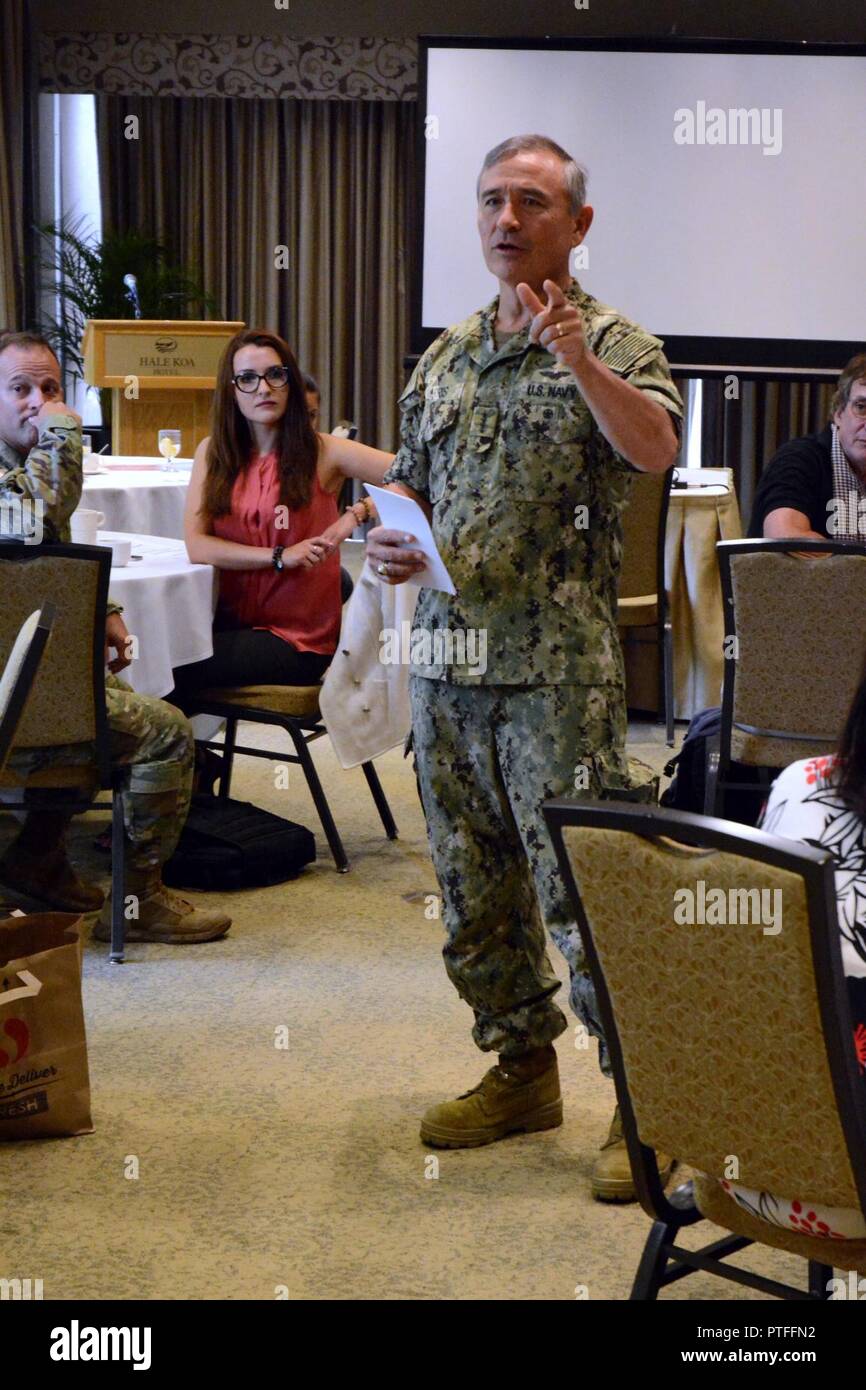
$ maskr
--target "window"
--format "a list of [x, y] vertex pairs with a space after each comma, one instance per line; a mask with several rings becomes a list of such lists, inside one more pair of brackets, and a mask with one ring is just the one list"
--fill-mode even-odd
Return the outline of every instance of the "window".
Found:
[[[40, 95], [40, 223], [59, 222], [64, 218], [81, 226], [86, 234], [100, 241], [102, 234], [102, 219], [97, 151], [95, 99], [92, 94], [51, 94]], [[101, 414], [97, 390], [69, 377], [66, 383], [68, 403], [82, 415], [85, 428], [101, 426]], [[57, 285], [43, 298], [42, 311], [60, 320], [63, 307], [63, 287], [58, 276]]]

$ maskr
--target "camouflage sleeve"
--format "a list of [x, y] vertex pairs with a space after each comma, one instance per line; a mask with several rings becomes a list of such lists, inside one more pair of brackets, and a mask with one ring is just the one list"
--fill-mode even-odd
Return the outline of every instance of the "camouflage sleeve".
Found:
[[82, 489], [82, 444], [80, 427], [72, 416], [58, 412], [43, 423], [37, 442], [20, 465], [11, 468], [0, 477], [0, 504], [7, 504], [3, 509], [13, 515], [23, 501], [36, 504], [35, 514], [38, 520], [41, 512], [42, 539], [49, 543], [67, 538], [69, 519], [80, 501]]
[[683, 406], [679, 392], [673, 382], [661, 340], [633, 325], [622, 324], [620, 332], [604, 331], [598, 346], [592, 348], [601, 361], [611, 370], [645, 393], [667, 410], [679, 438], [682, 430]]
[[424, 405], [424, 359], [416, 365], [411, 378], [399, 401], [401, 416], [401, 445], [390, 468], [383, 479], [383, 483], [403, 483], [429, 501], [429, 460], [425, 444], [421, 438], [420, 421]]

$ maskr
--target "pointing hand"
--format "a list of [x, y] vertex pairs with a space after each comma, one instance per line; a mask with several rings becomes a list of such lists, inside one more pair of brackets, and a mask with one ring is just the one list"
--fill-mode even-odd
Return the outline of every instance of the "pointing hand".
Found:
[[544, 282], [543, 288], [546, 295], [545, 304], [527, 283], [517, 285], [517, 295], [523, 305], [533, 316], [529, 332], [530, 340], [543, 347], [574, 371], [578, 370], [587, 354], [582, 317], [576, 307], [567, 297], [559, 285], [549, 279]]

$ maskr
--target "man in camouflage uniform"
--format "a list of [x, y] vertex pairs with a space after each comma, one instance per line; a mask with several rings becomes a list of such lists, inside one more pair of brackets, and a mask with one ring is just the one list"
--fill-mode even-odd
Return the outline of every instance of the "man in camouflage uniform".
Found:
[[[135, 693], [116, 673], [129, 664], [127, 631], [118, 605], [109, 601], [106, 628], [106, 653], [114, 651], [106, 681], [106, 702], [113, 763], [130, 769], [122, 797], [128, 847], [126, 892], [137, 899], [137, 914], [126, 923], [126, 939], [182, 943], [216, 939], [227, 932], [231, 919], [220, 913], [199, 911], [162, 887], [161, 866], [174, 850], [189, 808], [194, 749], [192, 728], [180, 711], [163, 701]], [[69, 541], [69, 520], [82, 493], [81, 419], [63, 401], [60, 366], [49, 344], [33, 333], [4, 333], [0, 335], [0, 510], [8, 539]], [[69, 813], [59, 808], [30, 812], [16, 841], [0, 861], [0, 881], [7, 887], [60, 910], [89, 911], [104, 905], [101, 889], [80, 879], [67, 859], [65, 844]], [[26, 775], [51, 765], [91, 761], [87, 748], [58, 746], [46, 749], [15, 748], [9, 763], [10, 770]], [[110, 905], [106, 902], [94, 933], [100, 940], [110, 940]], [[15, 525], [16, 514], [25, 521], [32, 519], [32, 505], [42, 532]]]
[[[610, 1071], [579, 939], [541, 813], [543, 800], [580, 789], [596, 797], [638, 794], [627, 760], [623, 661], [615, 623], [623, 509], [633, 469], [662, 472], [676, 459], [682, 408], [658, 339], [582, 291], [569, 274], [570, 255], [590, 226], [583, 173], [560, 147], [542, 137], [520, 137], [490, 151], [479, 182], [479, 227], [486, 264], [499, 281], [500, 295], [488, 307], [441, 335], [422, 357], [404, 394], [402, 446], [386, 478], [423, 506], [458, 593], [422, 590], [414, 630], [486, 631], [486, 671], [436, 662], [412, 663], [410, 681], [418, 775], [448, 936], [444, 954], [448, 975], [475, 1015], [474, 1040], [501, 1059], [473, 1092], [427, 1111], [420, 1130], [424, 1143], [452, 1147], [485, 1144], [516, 1130], [544, 1129], [561, 1124], [562, 1106], [553, 1041], [568, 1025], [553, 997], [559, 985], [548, 959], [542, 919], [570, 965], [572, 1008], [599, 1040], [602, 1070]], [[595, 1196], [623, 1201], [635, 1196], [617, 1117], [592, 1179]], [[405, 537], [380, 528], [371, 533], [368, 554], [386, 582], [402, 582], [424, 565]]]

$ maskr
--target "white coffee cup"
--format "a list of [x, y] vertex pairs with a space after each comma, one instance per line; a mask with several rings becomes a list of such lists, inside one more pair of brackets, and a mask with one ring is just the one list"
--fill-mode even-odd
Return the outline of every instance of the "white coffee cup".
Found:
[[100, 459], [98, 455], [90, 454], [83, 457], [83, 475], [99, 473], [101, 468]]
[[117, 539], [107, 542], [111, 549], [112, 553], [112, 568], [119, 567], [124, 567], [128, 565], [130, 561], [132, 550], [132, 541], [127, 539]]
[[105, 514], [100, 511], [80, 507], [71, 517], [71, 534], [73, 542], [83, 544], [96, 545], [99, 527], [104, 524], [106, 519]]

